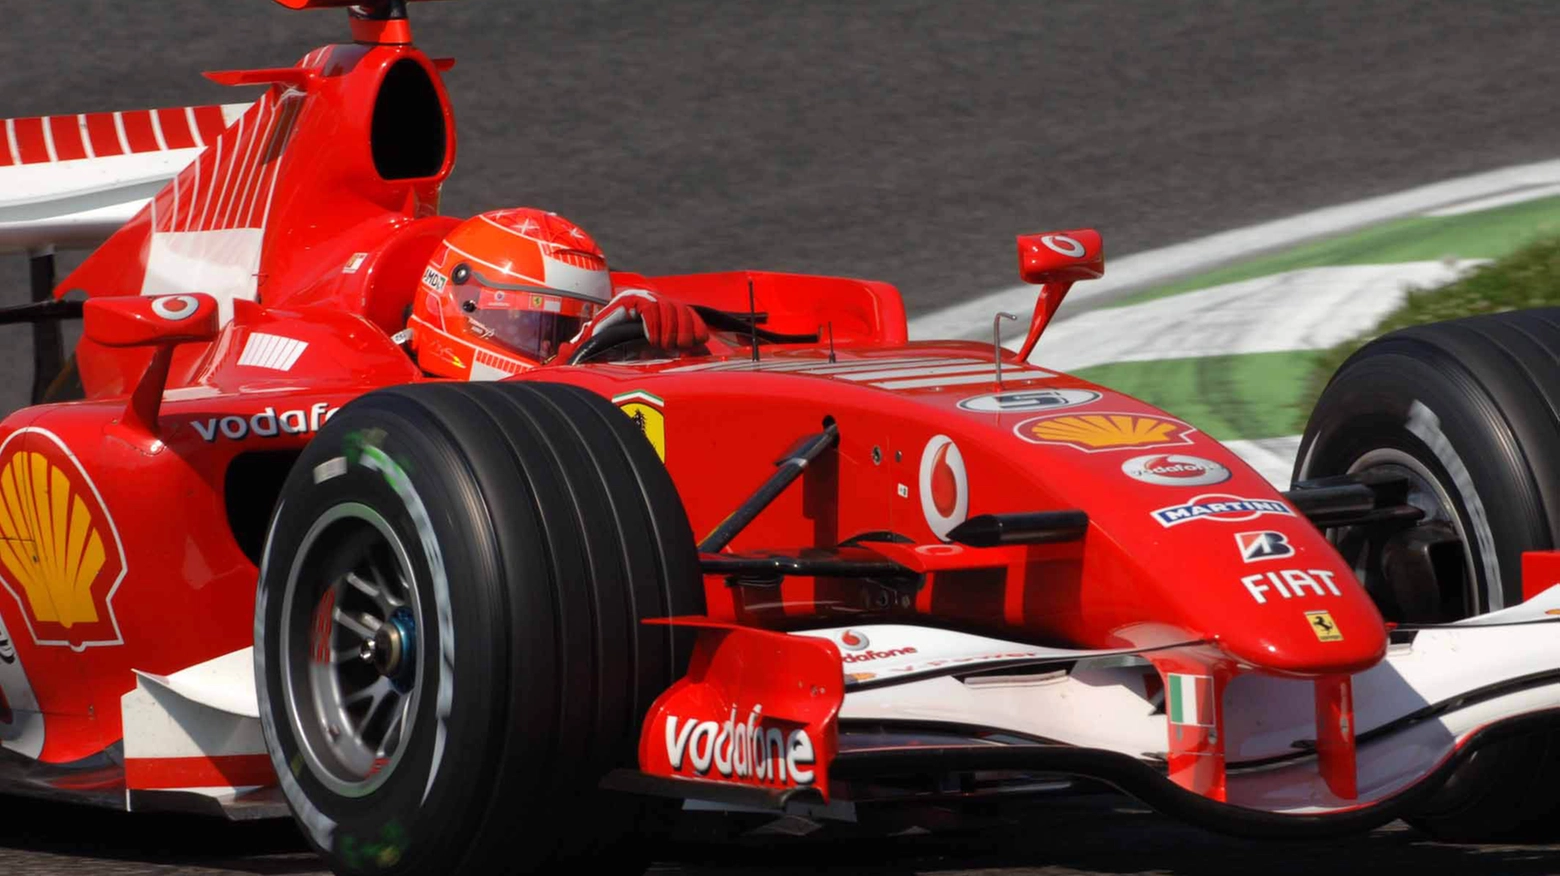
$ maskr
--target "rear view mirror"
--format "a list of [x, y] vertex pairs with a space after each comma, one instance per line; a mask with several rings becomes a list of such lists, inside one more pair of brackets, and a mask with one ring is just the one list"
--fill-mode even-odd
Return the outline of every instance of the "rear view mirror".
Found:
[[1041, 285], [1027, 337], [1018, 354], [1019, 361], [1027, 361], [1041, 335], [1074, 282], [1100, 278], [1104, 271], [1103, 245], [1101, 235], [1092, 228], [1017, 236], [1021, 276], [1025, 283]]
[[1024, 282], [1032, 284], [1070, 282], [1100, 278], [1104, 272], [1104, 259], [1101, 235], [1091, 228], [1071, 231], [1023, 235], [1018, 236], [1021, 276]]
[[215, 299], [206, 293], [159, 296], [121, 296], [92, 298], [83, 303], [83, 333], [90, 341], [109, 347], [167, 346], [185, 343], [211, 340], [218, 332], [218, 307]]

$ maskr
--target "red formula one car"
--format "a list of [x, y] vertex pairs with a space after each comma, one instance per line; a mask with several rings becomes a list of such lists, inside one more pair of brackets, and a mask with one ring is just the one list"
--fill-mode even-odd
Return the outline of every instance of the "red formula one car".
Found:
[[[4, 319], [36, 324], [46, 367], [55, 319], [82, 314], [85, 337], [37, 400], [0, 423], [0, 771], [5, 789], [135, 809], [197, 808], [238, 818], [291, 813], [337, 873], [483, 873], [643, 849], [674, 800], [835, 820], [1033, 790], [1039, 776], [1105, 780], [1175, 817], [1243, 835], [1302, 836], [1363, 829], [1403, 815], [1447, 838], [1519, 832], [1553, 813], [1560, 678], [1554, 545], [1560, 521], [1560, 333], [1553, 313], [1510, 314], [1401, 332], [1366, 347], [1335, 376], [1307, 428], [1294, 487], [1283, 494], [1190, 423], [1109, 389], [1030, 364], [1030, 353], [1070, 285], [1104, 271], [1100, 236], [1084, 230], [1019, 237], [1020, 271], [1040, 292], [1024, 346], [909, 340], [899, 293], [885, 283], [754, 271], [636, 279], [696, 308], [711, 334], [691, 351], [653, 349], [637, 321], [606, 325], [538, 368], [518, 369], [453, 348], [438, 354], [493, 382], [432, 379], [410, 354], [450, 340], [406, 330], [419, 299], [462, 281], [435, 268], [459, 222], [436, 210], [456, 145], [442, 69], [413, 46], [401, 1], [351, 9], [352, 43], [318, 48], [294, 67], [211, 74], [219, 83], [266, 86], [253, 106], [10, 120], [0, 147], [0, 181], [33, 180], [40, 202], [149, 153], [185, 147], [193, 160], [133, 218], [42, 210], [0, 224], [0, 246], [35, 247], [113, 233], [46, 301], [10, 309]], [[291, 8], [346, 6], [345, 0], [281, 0]]]

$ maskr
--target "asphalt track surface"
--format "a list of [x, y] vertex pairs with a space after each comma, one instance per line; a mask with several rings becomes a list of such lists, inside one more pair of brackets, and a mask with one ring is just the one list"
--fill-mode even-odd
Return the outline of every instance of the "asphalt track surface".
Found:
[[[444, 203], [453, 214], [521, 203], [547, 207], [581, 222], [601, 240], [615, 266], [657, 273], [754, 267], [873, 277], [897, 282], [914, 314], [1015, 282], [1012, 234], [1050, 228], [1099, 227], [1117, 255], [1481, 170], [1554, 157], [1559, 152], [1560, 6], [1546, 0], [1476, 4], [1438, 0], [1135, 3], [1118, 0], [1040, 4], [986, 0], [776, 4], [730, 0], [556, 3], [471, 0], [412, 8], [419, 41], [431, 54], [460, 60], [447, 79], [456, 101], [461, 156]], [[1436, 846], [1401, 826], [1347, 841], [1299, 846], [1243, 843], [1216, 838], [1114, 801], [1097, 798], [1055, 806], [1014, 827], [909, 838], [792, 843], [773, 853], [748, 844], [681, 846], [668, 872], [715, 874], [983, 872], [1009, 874], [1416, 872], [1488, 874], [1560, 872], [1554, 849]], [[292, 13], [261, 0], [0, 0], [0, 118], [247, 99], [254, 91], [223, 89], [198, 77], [201, 70], [288, 65], [319, 43], [345, 38], [341, 12]], [[182, 819], [144, 819], [0, 798], [0, 873], [310, 873], [318, 868], [287, 824], [229, 826]], [[30, 371], [25, 328], [0, 328], [1, 409], [20, 406]], [[0, 304], [26, 298], [26, 266], [18, 258], [0, 267]]]
[[[1118, 876], [1122, 874], [1194, 874], [1198, 876], [1347, 876], [1410, 872], [1426, 876], [1521, 876], [1560, 872], [1560, 846], [1455, 846], [1432, 843], [1399, 822], [1366, 835], [1336, 841], [1300, 843], [1239, 841], [1218, 837], [1170, 821], [1114, 796], [1097, 795], [1042, 803], [1013, 814], [1007, 823], [942, 829], [930, 833], [886, 838], [755, 837], [717, 843], [684, 840], [670, 845], [647, 872], [659, 876], [801, 876], [805, 874], [851, 874], [855, 876], [911, 876], [915, 874], [1002, 876]], [[240, 874], [323, 875], [318, 859], [300, 850], [301, 841], [288, 823], [230, 825], [192, 819], [113, 813], [54, 804], [29, 805], [5, 816], [0, 832], [0, 871], [17, 876], [87, 872], [109, 876]]]

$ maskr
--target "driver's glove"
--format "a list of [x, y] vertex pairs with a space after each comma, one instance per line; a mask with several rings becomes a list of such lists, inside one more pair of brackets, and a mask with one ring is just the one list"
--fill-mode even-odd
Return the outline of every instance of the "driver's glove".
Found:
[[559, 357], [564, 359], [594, 334], [609, 326], [628, 320], [639, 320], [643, 326], [646, 339], [651, 346], [668, 350], [693, 348], [709, 340], [709, 331], [704, 321], [691, 306], [644, 289], [628, 288], [619, 292], [575, 338], [560, 348]]

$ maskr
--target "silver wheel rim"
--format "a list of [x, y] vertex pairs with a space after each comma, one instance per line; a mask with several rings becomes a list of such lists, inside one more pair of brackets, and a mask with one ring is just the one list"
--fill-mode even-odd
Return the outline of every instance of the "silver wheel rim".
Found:
[[[1450, 495], [1441, 482], [1422, 462], [1404, 451], [1394, 448], [1376, 448], [1357, 458], [1346, 470], [1351, 475], [1379, 471], [1406, 477], [1410, 485], [1406, 502], [1422, 511], [1425, 515], [1417, 525], [1437, 522], [1450, 524], [1463, 546], [1465, 605], [1476, 615], [1482, 602], [1469, 536]], [[1360, 563], [1369, 559], [1368, 549], [1361, 557], [1353, 558], [1356, 577], [1363, 581], [1370, 570], [1358, 568]]]
[[[282, 609], [280, 645], [284, 704], [305, 766], [326, 787], [340, 796], [359, 797], [372, 793], [394, 773], [411, 740], [420, 698], [419, 678], [427, 654], [417, 583], [403, 542], [380, 513], [363, 504], [350, 502], [331, 507], [315, 521], [303, 538], [288, 575]], [[346, 567], [326, 581], [321, 569], [329, 564]]]

